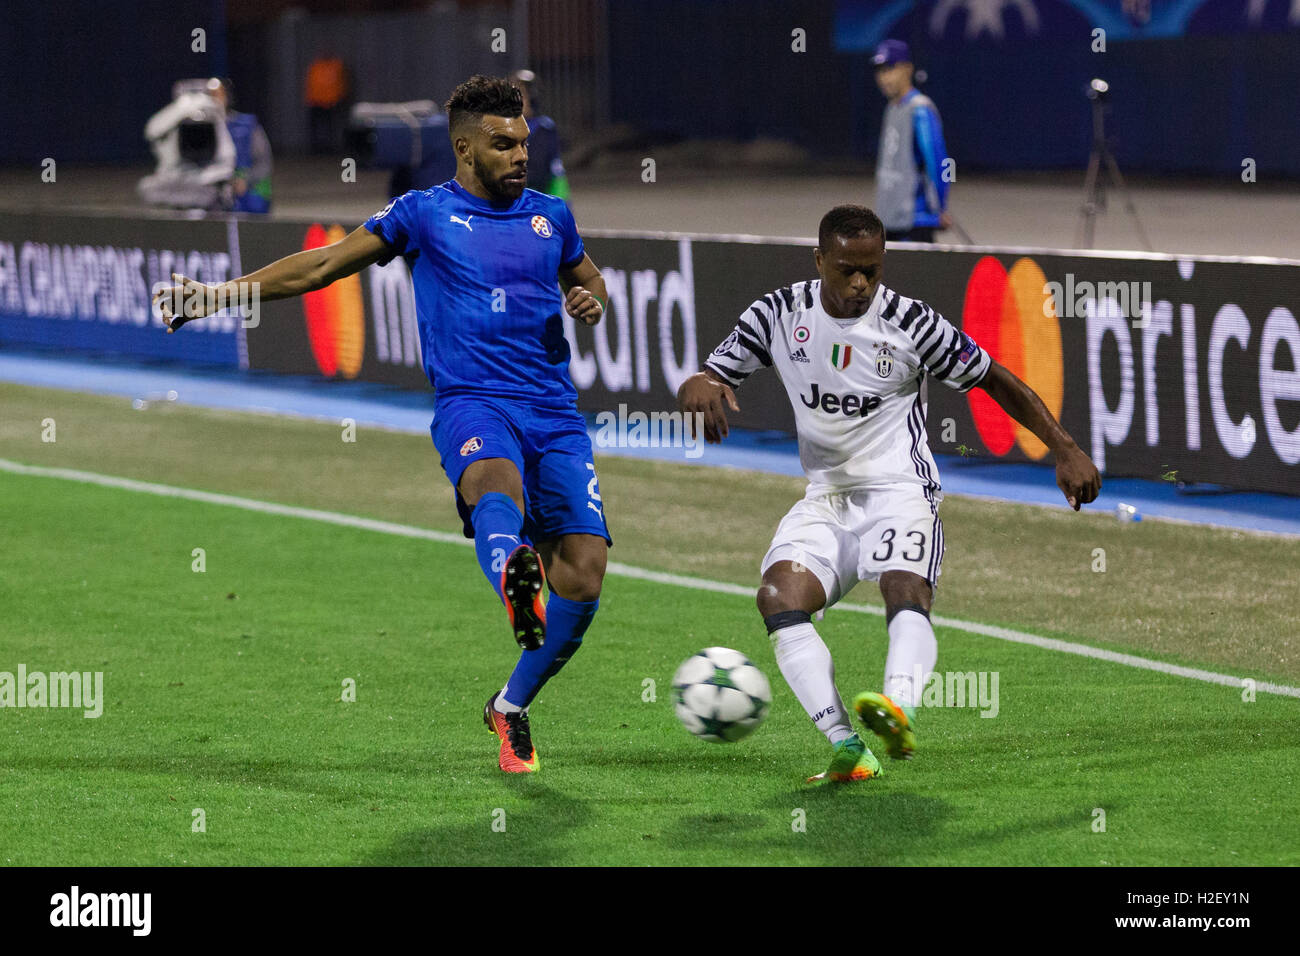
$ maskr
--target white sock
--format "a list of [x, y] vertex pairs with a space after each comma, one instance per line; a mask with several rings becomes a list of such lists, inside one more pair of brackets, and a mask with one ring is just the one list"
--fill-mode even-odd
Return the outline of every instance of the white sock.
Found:
[[853, 730], [834, 681], [834, 666], [829, 650], [811, 623], [804, 623], [778, 629], [770, 635], [778, 666], [784, 678], [815, 725], [834, 744], [853, 735]]
[[932, 626], [927, 616], [915, 610], [905, 609], [896, 613], [888, 625], [890, 641], [885, 670], [883, 693], [901, 707], [917, 707], [925, 684], [934, 669], [937, 659], [937, 643]]
[[496, 698], [493, 707], [499, 713], [505, 714], [520, 713], [525, 709], [521, 707], [510, 703], [506, 699], [505, 695], [508, 686], [503, 688]]

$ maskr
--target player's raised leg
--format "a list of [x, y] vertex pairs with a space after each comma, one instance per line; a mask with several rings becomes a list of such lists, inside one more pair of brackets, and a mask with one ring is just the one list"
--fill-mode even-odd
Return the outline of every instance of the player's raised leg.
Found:
[[543, 590], [545, 582], [543, 566], [538, 553], [521, 538], [524, 516], [523, 481], [516, 463], [508, 458], [481, 458], [470, 463], [459, 478], [458, 491], [469, 511], [469, 519], [481, 568], [505, 605], [515, 639], [522, 649], [536, 649], [545, 641], [546, 621]]
[[542, 648], [523, 652], [497, 702], [497, 707], [505, 713], [527, 709], [545, 684], [560, 671], [582, 645], [583, 637], [596, 613], [607, 560], [607, 543], [602, 537], [590, 534], [571, 534], [538, 543], [544, 561], [551, 592], [547, 605], [548, 640]]
[[861, 693], [854, 701], [854, 709], [869, 729], [884, 741], [888, 755], [896, 759], [911, 759], [915, 748], [915, 712], [925, 683], [934, 669], [937, 659], [937, 642], [929, 618], [933, 591], [929, 582], [919, 574], [892, 569], [881, 576], [880, 587], [886, 606], [887, 627], [890, 639], [882, 693]]
[[[505, 721], [526, 721], [529, 708], [544, 685], [560, 672], [581, 646], [585, 634], [598, 609], [610, 541], [588, 438], [583, 420], [575, 415], [549, 422], [534, 421], [547, 436], [539, 442], [545, 449], [528, 472], [526, 493], [530, 504], [529, 533], [536, 538], [551, 592], [546, 605], [547, 640], [543, 647], [523, 651], [508, 681], [489, 705]], [[508, 738], [502, 736], [502, 769], [514, 769], [505, 747]], [[532, 768], [537, 766], [529, 732], [526, 746], [518, 749], [532, 754]]]
[[758, 608], [764, 619], [780, 671], [813, 723], [830, 741], [834, 750], [829, 770], [808, 779], [812, 781], [824, 779], [839, 782], [870, 779], [883, 773], [879, 762], [852, 728], [835, 683], [833, 662], [829, 651], [812, 623], [811, 615], [827, 604], [826, 586], [806, 565], [789, 560], [779, 560], [766, 567], [757, 596]]

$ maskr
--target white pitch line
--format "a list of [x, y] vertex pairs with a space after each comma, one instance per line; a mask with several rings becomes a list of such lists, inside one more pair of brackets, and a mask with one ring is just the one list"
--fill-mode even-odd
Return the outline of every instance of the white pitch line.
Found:
[[[259, 513], [298, 518], [381, 533], [469, 547], [474, 543], [460, 535], [329, 511], [318, 510], [71, 469], [33, 466], [0, 458], [0, 471], [35, 477], [56, 478], [124, 490], [232, 507]], [[1235, 688], [1245, 687], [1243, 678], [1174, 664], [1014, 630], [935, 615], [932, 619], [933, 624], [1001, 640]], [[751, 587], [640, 568], [611, 561], [606, 572], [612, 575], [680, 587], [751, 598], [756, 590]], [[1260, 681], [1253, 684], [1256, 691], [1300, 699], [1300, 688]], [[884, 609], [876, 606], [840, 603], [833, 609], [884, 616]]]

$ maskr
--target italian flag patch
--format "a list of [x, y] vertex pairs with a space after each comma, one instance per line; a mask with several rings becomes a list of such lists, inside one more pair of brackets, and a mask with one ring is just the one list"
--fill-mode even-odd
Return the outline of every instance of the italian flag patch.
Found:
[[836, 343], [832, 345], [830, 358], [833, 368], [841, 371], [848, 367], [851, 359], [852, 350], [852, 346]]

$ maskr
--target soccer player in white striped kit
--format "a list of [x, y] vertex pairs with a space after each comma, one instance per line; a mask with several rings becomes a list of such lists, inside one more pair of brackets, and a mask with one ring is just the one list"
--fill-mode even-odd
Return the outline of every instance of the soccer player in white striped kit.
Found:
[[780, 670], [812, 721], [834, 746], [830, 768], [809, 780], [864, 780], [882, 774], [880, 763], [854, 731], [836, 687], [832, 657], [812, 623], [812, 615], [836, 602], [861, 580], [878, 581], [885, 604], [889, 645], [882, 693], [859, 694], [853, 708], [894, 759], [911, 758], [915, 744], [915, 707], [937, 659], [937, 642], [928, 616], [944, 550], [938, 471], [927, 443], [921, 385], [926, 375], [962, 392], [978, 386], [1048, 446], [1055, 456], [1057, 484], [1074, 510], [1096, 498], [1102, 483], [1097, 469], [1032, 390], [933, 309], [883, 286], [884, 228], [878, 217], [866, 207], [842, 204], [822, 218], [815, 260], [820, 278], [785, 287], [756, 300], [706, 362], [678, 391], [682, 411], [702, 413], [706, 441], [718, 442], [729, 433], [725, 410], [740, 411], [733, 390], [760, 367], [774, 367], [794, 408], [801, 462], [808, 480], [806, 494], [783, 519], [763, 560], [757, 603], [769, 633]]

